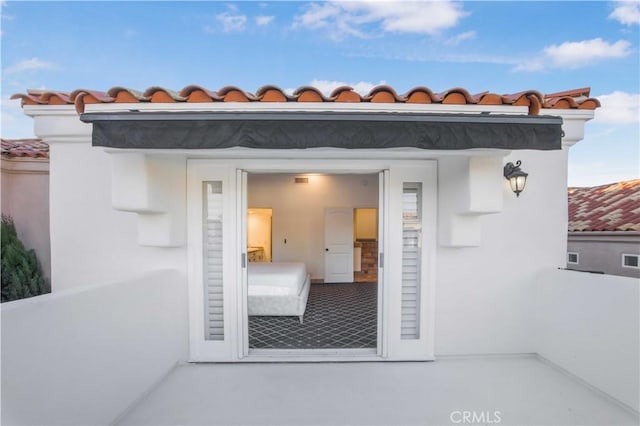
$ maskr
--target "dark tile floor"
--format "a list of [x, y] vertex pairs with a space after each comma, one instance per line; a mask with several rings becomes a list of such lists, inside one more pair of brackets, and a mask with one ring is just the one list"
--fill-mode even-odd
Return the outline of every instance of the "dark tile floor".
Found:
[[249, 347], [253, 349], [272, 348], [284, 349], [373, 348], [377, 347], [377, 283], [348, 283], [346, 284], [312, 284], [303, 323], [299, 323], [298, 317], [264, 316], [249, 316]]

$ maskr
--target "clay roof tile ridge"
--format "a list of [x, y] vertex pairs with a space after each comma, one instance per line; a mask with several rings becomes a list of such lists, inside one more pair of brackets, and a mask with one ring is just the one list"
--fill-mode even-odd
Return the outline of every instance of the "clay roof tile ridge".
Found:
[[154, 94], [158, 93], [162, 93], [169, 97], [175, 101], [182, 102], [186, 101], [186, 98], [180, 95], [179, 92], [158, 86], [153, 86], [148, 88], [143, 92], [142, 96], [146, 98], [152, 99]]

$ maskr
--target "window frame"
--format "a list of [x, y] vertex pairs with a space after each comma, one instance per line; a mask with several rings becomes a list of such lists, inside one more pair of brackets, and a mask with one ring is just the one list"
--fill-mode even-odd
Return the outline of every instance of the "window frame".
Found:
[[[567, 264], [570, 265], [579, 265], [579, 257], [580, 257], [578, 252], [567, 252]], [[571, 255], [575, 255], [576, 259], [575, 262], [571, 261], [570, 258]]]
[[[636, 269], [640, 269], [640, 255], [636, 254], [626, 253], [622, 253], [621, 256], [621, 266], [624, 268]], [[627, 257], [635, 257], [637, 262], [637, 266], [630, 265], [626, 265], [625, 262], [625, 258]]]

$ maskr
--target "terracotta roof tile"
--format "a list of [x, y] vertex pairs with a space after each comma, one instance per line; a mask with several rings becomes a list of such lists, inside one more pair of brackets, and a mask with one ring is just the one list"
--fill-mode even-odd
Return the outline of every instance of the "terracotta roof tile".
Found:
[[148, 98], [151, 103], [165, 103], [184, 102], [188, 100], [177, 92], [160, 87], [150, 87], [143, 93], [143, 97]]
[[224, 99], [216, 93], [200, 86], [195, 85], [187, 86], [180, 91], [180, 96], [187, 99], [187, 102], [192, 102], [197, 103], [218, 101], [222, 101]]
[[485, 92], [472, 95], [465, 89], [459, 87], [436, 93], [426, 87], [421, 86], [413, 88], [400, 96], [393, 87], [382, 85], [375, 87], [363, 97], [348, 86], [338, 87], [327, 98], [316, 88], [306, 86], [296, 89], [290, 96], [277, 86], [267, 85], [262, 87], [254, 94], [234, 86], [227, 86], [215, 91], [194, 85], [189, 85], [178, 92], [161, 87], [151, 87], [142, 92], [122, 87], [114, 87], [105, 92], [82, 89], [76, 90], [69, 94], [64, 92], [28, 90], [26, 94], [15, 94], [10, 99], [22, 99], [22, 105], [58, 105], [75, 104], [78, 113], [83, 112], [86, 104], [95, 103], [138, 103], [229, 102], [346, 102], [395, 103], [499, 105], [528, 106], [530, 115], [537, 115], [542, 108], [559, 109], [596, 109], [601, 105], [597, 99], [589, 98], [590, 88], [584, 88], [544, 95], [537, 91], [532, 90], [509, 94], [500, 94]]
[[640, 179], [587, 188], [569, 188], [568, 192], [569, 202], [569, 232], [584, 231], [640, 231]]
[[298, 102], [329, 102], [330, 100], [324, 96], [320, 90], [314, 87], [308, 86], [304, 86], [297, 89], [293, 92], [294, 97], [296, 98]]
[[254, 95], [239, 88], [234, 86], [225, 86], [218, 91], [218, 95], [221, 96], [224, 102], [243, 102], [257, 101], [261, 100]]
[[463, 88], [455, 88], [436, 94], [436, 100], [444, 104], [473, 104], [474, 100], [468, 91]]
[[255, 95], [261, 102], [283, 102], [294, 101], [295, 97], [290, 96], [285, 93], [282, 89], [276, 86], [272, 85], [265, 85], [258, 89]]
[[1, 139], [1, 154], [10, 158], [17, 157], [42, 158], [49, 158], [49, 145], [41, 140], [42, 139]]
[[403, 96], [406, 100], [407, 103], [420, 103], [429, 104], [434, 102], [435, 95], [429, 88], [421, 86], [414, 88], [410, 90]]
[[134, 90], [119, 86], [117, 86], [108, 90], [107, 93], [110, 97], [115, 98], [113, 102], [118, 103], [127, 103], [148, 102], [151, 100], [147, 97], [143, 96], [142, 92]]
[[83, 112], [86, 104], [103, 103], [109, 103], [114, 102], [114, 98], [113, 98], [104, 92], [82, 89], [77, 89], [70, 94], [70, 101], [74, 103], [76, 107], [77, 112], [79, 113]]
[[399, 96], [393, 88], [387, 85], [380, 85], [375, 87], [370, 91], [368, 95], [363, 98], [366, 102], [367, 101], [374, 103], [389, 103], [402, 102], [406, 101], [406, 98], [402, 96]]
[[362, 101], [361, 96], [356, 92], [355, 92], [353, 88], [349, 86], [340, 86], [332, 91], [329, 98], [335, 102], [344, 102], [357, 103]]
[[486, 92], [481, 93], [473, 95], [472, 98], [475, 103], [481, 105], [501, 105], [504, 103], [503, 96], [497, 94]]

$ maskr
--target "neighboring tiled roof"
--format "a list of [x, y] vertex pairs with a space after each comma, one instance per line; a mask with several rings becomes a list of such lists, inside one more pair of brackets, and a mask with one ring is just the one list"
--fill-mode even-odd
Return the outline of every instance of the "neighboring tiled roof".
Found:
[[49, 158], [49, 145], [40, 139], [1, 139], [1, 153], [3, 156], [14, 157], [46, 158]]
[[640, 231], [640, 179], [587, 188], [569, 188], [568, 192], [569, 202], [569, 231]]
[[369, 102], [373, 103], [462, 104], [527, 106], [531, 115], [538, 115], [540, 108], [567, 109], [595, 109], [601, 105], [596, 98], [589, 98], [590, 88], [585, 88], [545, 95], [533, 90], [503, 95], [487, 92], [471, 94], [463, 88], [455, 88], [442, 92], [436, 93], [426, 87], [416, 87], [400, 95], [391, 87], [384, 85], [375, 87], [365, 96], [356, 93], [353, 88], [346, 86], [336, 88], [327, 98], [317, 88], [305, 86], [296, 89], [291, 96], [276, 86], [263, 86], [254, 94], [233, 86], [227, 86], [215, 91], [191, 84], [178, 92], [159, 87], [152, 87], [143, 92], [121, 87], [114, 87], [105, 92], [81, 89], [69, 93], [63, 92], [30, 90], [25, 94], [15, 94], [10, 99], [22, 99], [22, 105], [58, 105], [75, 104], [77, 112], [82, 113], [86, 104], [97, 103], [165, 103], [258, 102], [333, 102], [346, 103]]

